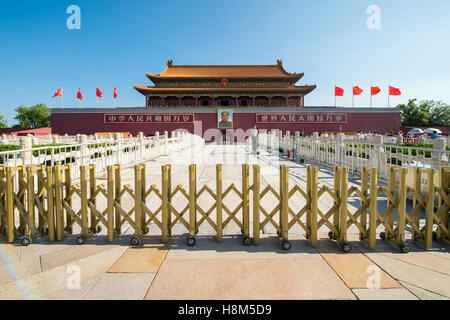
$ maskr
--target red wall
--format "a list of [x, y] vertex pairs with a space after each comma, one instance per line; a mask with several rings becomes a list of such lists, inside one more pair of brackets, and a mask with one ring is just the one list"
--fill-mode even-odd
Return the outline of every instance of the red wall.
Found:
[[[69, 110], [59, 109], [52, 112], [51, 123], [54, 134], [67, 134], [71, 135], [80, 134], [93, 134], [97, 132], [129, 132], [134, 135], [143, 132], [145, 136], [152, 135], [158, 130], [161, 134], [165, 131], [170, 132], [182, 128], [194, 133], [194, 123], [184, 124], [125, 124], [104, 124], [104, 114], [117, 113], [152, 113], [152, 109], [128, 109], [90, 110], [86, 111], [73, 109]], [[373, 111], [369, 109], [341, 109], [337, 112], [334, 108], [323, 112], [343, 113], [347, 114], [347, 123], [342, 125], [342, 132], [367, 131], [376, 131], [383, 133], [392, 131], [396, 133], [401, 130], [401, 124], [400, 113], [396, 109]], [[305, 134], [309, 135], [314, 132], [339, 132], [341, 124], [333, 124], [315, 123], [311, 124], [299, 123], [275, 123], [273, 124], [257, 124], [258, 129], [277, 129], [285, 131], [289, 130], [293, 135], [295, 131], [301, 132], [305, 128]], [[256, 121], [256, 113], [267, 113], [278, 114], [275, 109], [272, 113], [268, 110], [260, 111], [242, 110], [238, 112], [234, 109], [234, 129], [250, 129]], [[202, 133], [208, 129], [217, 127], [217, 112], [196, 113], [186, 109], [176, 111], [186, 114], [195, 113], [195, 121], [202, 121]], [[297, 108], [289, 111], [283, 110], [283, 112], [320, 113], [312, 108], [299, 109]], [[171, 110], [165, 109], [157, 111], [168, 115]]]
[[0, 135], [3, 134], [9, 135], [24, 136], [31, 134], [35, 136], [45, 136], [49, 134], [52, 134], [52, 129], [53, 128], [50, 127], [46, 128], [27, 129], [21, 128], [0, 128]]

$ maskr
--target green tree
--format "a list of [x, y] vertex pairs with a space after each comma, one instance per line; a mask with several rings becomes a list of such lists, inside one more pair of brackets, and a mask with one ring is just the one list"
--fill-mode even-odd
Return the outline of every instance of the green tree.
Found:
[[439, 101], [428, 100], [417, 102], [417, 99], [410, 99], [407, 104], [401, 104], [397, 106], [400, 109], [401, 113], [402, 124], [405, 126], [450, 126], [450, 106]]
[[44, 104], [40, 104], [33, 106], [29, 107], [21, 106], [15, 109], [17, 113], [15, 119], [19, 121], [19, 126], [23, 128], [39, 128], [48, 127], [50, 124], [50, 109]]
[[427, 105], [417, 104], [417, 99], [410, 99], [407, 104], [401, 104], [397, 106], [401, 112], [401, 118], [403, 126], [428, 126], [428, 121], [430, 109]]
[[445, 104], [440, 101], [439, 101], [434, 104], [434, 106], [430, 113], [429, 121], [429, 125], [432, 126], [450, 126], [450, 105]]
[[0, 128], [7, 128], [8, 126], [7, 121], [5, 120], [3, 115], [0, 115]]

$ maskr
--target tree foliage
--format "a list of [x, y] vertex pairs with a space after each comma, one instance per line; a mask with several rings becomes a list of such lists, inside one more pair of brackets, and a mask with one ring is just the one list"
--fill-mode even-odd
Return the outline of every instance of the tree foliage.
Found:
[[410, 99], [407, 104], [401, 104], [397, 106], [401, 112], [401, 117], [403, 126], [421, 127], [428, 126], [450, 126], [450, 105], [448, 105], [439, 101], [428, 100], [417, 102], [417, 99]]
[[21, 106], [15, 109], [17, 113], [15, 119], [18, 120], [18, 123], [21, 128], [41, 128], [50, 126], [50, 109], [44, 104], [39, 104], [29, 107]]
[[8, 126], [7, 121], [5, 120], [3, 115], [0, 115], [0, 128], [7, 128]]

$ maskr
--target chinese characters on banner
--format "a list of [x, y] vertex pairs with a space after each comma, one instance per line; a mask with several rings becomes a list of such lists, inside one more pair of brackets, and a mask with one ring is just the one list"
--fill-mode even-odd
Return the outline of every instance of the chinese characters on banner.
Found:
[[168, 123], [194, 123], [194, 114], [104, 114], [104, 123], [136, 123], [153, 123], [157, 124]]
[[259, 123], [320, 123], [347, 124], [347, 114], [323, 113], [288, 113], [284, 114], [283, 113], [279, 114], [256, 114], [256, 122]]

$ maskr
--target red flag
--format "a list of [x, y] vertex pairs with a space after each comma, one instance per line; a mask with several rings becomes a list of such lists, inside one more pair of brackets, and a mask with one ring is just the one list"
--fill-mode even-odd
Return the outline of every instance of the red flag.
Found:
[[389, 95], [398, 96], [402, 95], [401, 94], [401, 93], [400, 89], [393, 87], [389, 86]]
[[114, 88], [114, 99], [118, 98], [117, 97], [117, 88]]
[[343, 89], [339, 87], [335, 87], [335, 96], [342, 96], [344, 95], [344, 91]]
[[371, 87], [371, 94], [372, 96], [377, 94], [381, 92], [381, 89], [378, 87]]
[[100, 98], [102, 98], [102, 93], [100, 89], [96, 88], [96, 96]]
[[52, 98], [57, 97], [63, 96], [62, 95], [62, 88], [63, 87], [59, 88], [57, 92], [54, 94]]
[[79, 90], [77, 94], [77, 99], [82, 100], [83, 96], [82, 96], [80, 88], [79, 89]]
[[360, 95], [363, 91], [362, 89], [357, 86], [356, 86], [354, 87], [353, 88], [353, 95]]

